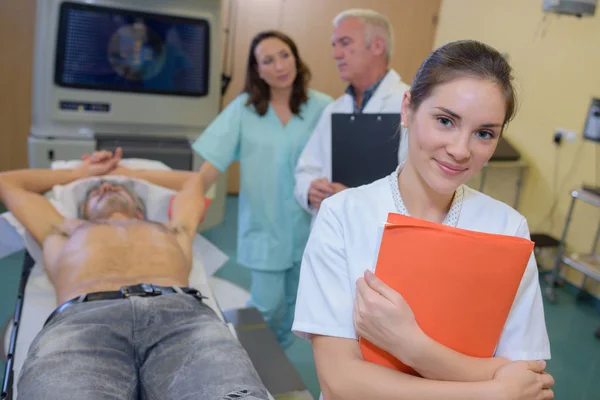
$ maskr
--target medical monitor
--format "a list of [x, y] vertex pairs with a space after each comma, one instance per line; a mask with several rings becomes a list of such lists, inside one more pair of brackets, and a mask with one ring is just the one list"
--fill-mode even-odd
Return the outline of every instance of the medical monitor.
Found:
[[73, 138], [80, 137], [90, 138], [100, 134], [123, 135], [197, 137], [219, 113], [221, 76], [220, 57], [221, 4], [220, 0], [55, 0], [37, 0], [36, 37], [34, 59], [32, 136], [41, 137]]
[[184, 96], [206, 96], [208, 92], [208, 80], [210, 49], [208, 20], [204, 19], [185, 18], [76, 3], [64, 2], [60, 8], [55, 71], [55, 83], [61, 87], [122, 92]]

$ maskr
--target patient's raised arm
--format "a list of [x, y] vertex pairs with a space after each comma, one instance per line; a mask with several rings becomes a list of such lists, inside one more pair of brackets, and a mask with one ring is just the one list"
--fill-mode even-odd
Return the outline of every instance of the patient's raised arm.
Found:
[[[205, 192], [211, 188], [222, 173], [208, 162], [204, 162], [199, 171], [171, 170], [135, 169], [128, 168], [122, 165], [116, 165], [115, 168], [108, 172], [108, 175], [124, 176], [144, 180], [156, 185], [177, 191], [182, 191], [189, 180], [198, 173], [202, 176], [202, 181]], [[116, 159], [118, 163], [122, 155], [122, 148], [117, 148], [114, 155], [109, 151], [98, 151], [92, 154], [87, 154], [81, 157], [84, 160], [94, 164]]]
[[182, 190], [178, 192], [174, 199], [171, 220], [172, 225], [182, 228], [188, 234], [190, 238], [194, 237], [199, 223], [205, 212], [205, 191], [202, 176], [198, 173], [194, 173], [186, 182]]
[[84, 178], [91, 175], [87, 174], [84, 169], [66, 170], [32, 169], [23, 169], [0, 173], [0, 180], [6, 184], [30, 192], [42, 194], [50, 190], [56, 185], [64, 185], [76, 180]]
[[6, 207], [14, 216], [26, 229], [41, 246], [45, 240], [53, 231], [54, 227], [64, 222], [64, 218], [44, 196], [38, 193], [30, 192], [9, 183], [3, 182], [0, 178], [0, 198]]
[[55, 171], [31, 169], [6, 172], [0, 174], [0, 200], [41, 246], [47, 237], [52, 233], [55, 226], [64, 222], [64, 218], [42, 194], [51, 189], [54, 185], [65, 184], [82, 177], [82, 171], [78, 170]]
[[79, 168], [71, 170], [25, 169], [0, 173], [0, 200], [13, 215], [21, 223], [41, 246], [48, 235], [52, 233], [55, 226], [64, 222], [64, 218], [42, 194], [50, 190], [56, 185], [64, 185], [76, 180], [93, 176], [102, 175], [113, 169], [120, 162], [117, 156], [99, 163], [94, 163], [85, 160]]

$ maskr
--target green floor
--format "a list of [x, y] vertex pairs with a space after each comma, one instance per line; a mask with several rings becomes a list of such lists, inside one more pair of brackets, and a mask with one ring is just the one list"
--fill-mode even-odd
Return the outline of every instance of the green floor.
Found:
[[[555, 391], [557, 400], [600, 400], [600, 341], [593, 336], [594, 332], [600, 325], [600, 315], [590, 304], [583, 302], [576, 302], [575, 297], [569, 290], [559, 290], [557, 305], [545, 304], [546, 319], [551, 342], [553, 359], [549, 362], [548, 371], [555, 377], [556, 383]], [[245, 288], [250, 288], [250, 273], [245, 269], [235, 263], [235, 248], [237, 208], [237, 197], [232, 196], [227, 199], [227, 209], [224, 223], [206, 234], [207, 238], [229, 255], [230, 259], [224, 267], [217, 272], [218, 276], [231, 281]], [[0, 324], [7, 320], [12, 313], [18, 285], [22, 256], [22, 251], [0, 260]], [[285, 352], [298, 370], [310, 391], [318, 399], [319, 387], [313, 362], [310, 344], [302, 340], [298, 340]]]

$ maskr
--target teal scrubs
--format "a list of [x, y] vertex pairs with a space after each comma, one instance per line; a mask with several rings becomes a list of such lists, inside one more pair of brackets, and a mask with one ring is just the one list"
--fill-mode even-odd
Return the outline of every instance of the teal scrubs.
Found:
[[[260, 116], [251, 105], [246, 105], [248, 96], [245, 92], [231, 102], [207, 128], [193, 145], [193, 149], [205, 160], [224, 173], [233, 161], [240, 161], [240, 176], [239, 213], [237, 251], [238, 262], [254, 271], [251, 292], [253, 305], [263, 312], [266, 320], [273, 319], [273, 327], [276, 333], [283, 328], [274, 321], [288, 318], [269, 314], [282, 314], [281, 307], [289, 309], [290, 297], [297, 286], [297, 273], [288, 270], [293, 268], [298, 269], [310, 230], [311, 216], [299, 206], [294, 197], [294, 172], [299, 156], [313, 131], [325, 107], [333, 101], [332, 97], [310, 89], [308, 101], [300, 107], [300, 115], [294, 115], [284, 127], [271, 105], [264, 116]], [[274, 280], [280, 281], [281, 295], [273, 296], [274, 286]]]

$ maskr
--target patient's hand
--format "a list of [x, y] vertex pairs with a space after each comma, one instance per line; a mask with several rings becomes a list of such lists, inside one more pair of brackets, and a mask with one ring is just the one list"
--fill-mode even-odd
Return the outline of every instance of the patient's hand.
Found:
[[[424, 335], [417, 323], [413, 312], [408, 304], [400, 294], [385, 284], [371, 272], [367, 270], [363, 278], [358, 279], [353, 313], [355, 330], [358, 335], [368, 340], [380, 348], [396, 356], [405, 354], [414, 350], [416, 341], [421, 339]], [[401, 359], [405, 364], [407, 360]]]
[[118, 168], [125, 168], [123, 167], [119, 167], [119, 163], [122, 157], [122, 150], [119, 146], [116, 150], [114, 154], [110, 151], [97, 151], [91, 154], [84, 154], [81, 158], [83, 162], [79, 168], [85, 176], [97, 176], [112, 173]]
[[108, 175], [128, 176], [132, 176], [133, 169], [128, 168], [121, 165], [117, 165], [113, 170], [108, 173]]

